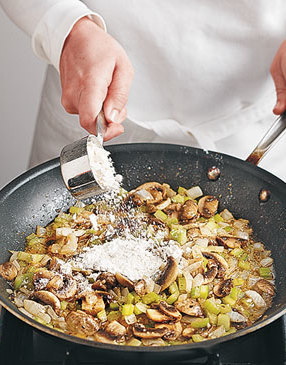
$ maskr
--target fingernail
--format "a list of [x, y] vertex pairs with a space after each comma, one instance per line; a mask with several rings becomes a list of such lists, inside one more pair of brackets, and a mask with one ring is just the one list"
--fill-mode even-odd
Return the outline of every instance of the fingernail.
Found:
[[117, 109], [113, 109], [110, 116], [110, 121], [114, 123], [119, 123], [119, 118], [118, 120], [119, 115], [119, 111]]

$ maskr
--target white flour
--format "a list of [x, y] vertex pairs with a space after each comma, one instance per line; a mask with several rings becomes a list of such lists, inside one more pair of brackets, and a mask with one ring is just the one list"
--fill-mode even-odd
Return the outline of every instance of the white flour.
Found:
[[87, 249], [75, 259], [75, 266], [85, 270], [89, 269], [114, 273], [118, 272], [126, 276], [132, 280], [138, 280], [144, 277], [153, 277], [159, 270], [162, 265], [165, 264], [168, 256], [173, 256], [178, 262], [181, 258], [182, 254], [182, 249], [173, 241], [159, 245], [149, 238], [149, 240], [141, 238], [116, 238], [101, 245], [97, 245]]
[[110, 154], [107, 150], [105, 150], [99, 142], [96, 136], [90, 135], [87, 141], [87, 150], [90, 166], [95, 179], [101, 188], [105, 191], [111, 190], [118, 191], [122, 180], [122, 176], [117, 174], [116, 174]]

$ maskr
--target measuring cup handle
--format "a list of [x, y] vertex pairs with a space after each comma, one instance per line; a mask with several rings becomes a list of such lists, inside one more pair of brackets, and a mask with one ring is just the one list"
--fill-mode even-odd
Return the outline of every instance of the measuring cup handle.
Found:
[[97, 117], [96, 121], [97, 125], [97, 137], [101, 144], [103, 144], [103, 140], [106, 132], [107, 126], [107, 122], [105, 118], [103, 110], [101, 110]]

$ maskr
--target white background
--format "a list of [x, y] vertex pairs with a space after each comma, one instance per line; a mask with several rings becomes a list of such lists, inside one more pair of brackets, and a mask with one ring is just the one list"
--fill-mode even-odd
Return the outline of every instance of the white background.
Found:
[[12, 22], [0, 7], [0, 42], [1, 46], [0, 61], [0, 116], [1, 120], [0, 127], [0, 188], [17, 176], [26, 170], [28, 162], [39, 103], [40, 96], [45, 72], [46, 64], [35, 56], [31, 47], [31, 39]]

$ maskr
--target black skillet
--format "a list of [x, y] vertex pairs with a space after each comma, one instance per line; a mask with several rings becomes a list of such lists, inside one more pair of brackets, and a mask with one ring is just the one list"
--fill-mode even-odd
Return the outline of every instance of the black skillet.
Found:
[[[209, 351], [223, 342], [234, 339], [256, 330], [268, 324], [284, 314], [286, 310], [286, 272], [285, 268], [286, 246], [285, 224], [286, 220], [286, 184], [271, 174], [247, 162], [226, 155], [183, 146], [163, 144], [129, 144], [112, 146], [107, 148], [111, 153], [117, 172], [123, 175], [124, 188], [131, 189], [147, 181], [168, 182], [175, 190], [179, 186], [190, 187], [198, 184], [206, 194], [210, 194], [220, 197], [220, 210], [227, 208], [237, 217], [243, 217], [250, 220], [256, 236], [272, 251], [275, 267], [277, 292], [273, 302], [273, 306], [267, 311], [266, 315], [252, 326], [225, 337], [194, 344], [164, 347], [133, 347], [112, 345], [99, 343], [65, 334], [44, 326], [22, 314], [10, 300], [6, 291], [9, 287], [5, 280], [0, 279], [0, 302], [6, 309], [25, 322], [49, 334], [65, 340], [102, 349], [124, 351], [137, 356], [138, 352], [156, 352], [167, 353], [187, 350], [195, 353]], [[25, 173], [6, 186], [0, 193], [0, 217], [1, 221], [0, 250], [0, 263], [8, 260], [10, 256], [8, 250], [20, 250], [24, 248], [24, 237], [35, 230], [36, 225], [46, 225], [56, 216], [61, 209], [66, 209], [73, 203], [73, 199], [63, 183], [59, 165], [59, 159], [54, 159], [35, 168]], [[207, 170], [213, 166], [217, 166], [221, 171], [221, 177], [216, 181], [210, 181], [207, 176]], [[258, 197], [261, 188], [271, 191], [271, 198], [265, 203], [261, 203]]]

